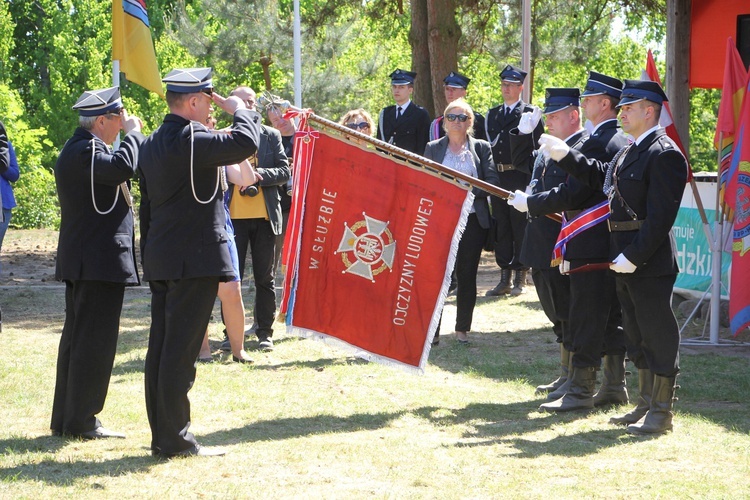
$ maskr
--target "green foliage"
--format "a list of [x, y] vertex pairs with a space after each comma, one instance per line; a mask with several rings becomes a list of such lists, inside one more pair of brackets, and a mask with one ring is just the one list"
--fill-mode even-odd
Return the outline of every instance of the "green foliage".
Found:
[[713, 142], [715, 132], [721, 93], [719, 89], [693, 89], [690, 98], [691, 107], [689, 124], [690, 146], [690, 161], [693, 171], [711, 171], [716, 172], [718, 168], [718, 154]]
[[[4, 121], [19, 156], [22, 178], [37, 167], [51, 171], [59, 151], [76, 126], [77, 116], [70, 107], [83, 90], [111, 85], [111, 2], [98, 0], [11, 0], [0, 3], [0, 118]], [[161, 74], [177, 67], [213, 66], [218, 91], [224, 95], [237, 85], [248, 85], [260, 92], [267, 87], [261, 62], [269, 62], [268, 75], [272, 91], [293, 101], [293, 0], [148, 0], [149, 20]], [[399, 1], [301, 0], [302, 31], [302, 105], [334, 121], [349, 109], [363, 107], [376, 117], [380, 109], [391, 102], [387, 75], [396, 67], [411, 68], [409, 3]], [[663, 43], [666, 25], [666, 0], [534, 0], [532, 7], [532, 71], [527, 82], [532, 88], [532, 103], [541, 104], [546, 86], [582, 86], [589, 68], [624, 78], [637, 78], [645, 63], [646, 47]], [[479, 113], [501, 102], [498, 73], [505, 64], [521, 64], [521, 2], [517, 0], [456, 0], [456, 16], [462, 35], [459, 41], [458, 70], [473, 78], [467, 99]], [[690, 123], [692, 162], [695, 170], [716, 169], [712, 141], [719, 92], [694, 91]], [[164, 100], [121, 77], [121, 89], [126, 109], [144, 121], [144, 132], [149, 133], [160, 124], [167, 109]], [[614, 25], [621, 25], [630, 35], [611, 39]]]
[[23, 172], [14, 186], [14, 192], [18, 206], [14, 210], [11, 222], [14, 227], [26, 229], [41, 228], [59, 228], [60, 220], [59, 208], [55, 191], [55, 184], [54, 175], [42, 168], [36, 168], [29, 171]]

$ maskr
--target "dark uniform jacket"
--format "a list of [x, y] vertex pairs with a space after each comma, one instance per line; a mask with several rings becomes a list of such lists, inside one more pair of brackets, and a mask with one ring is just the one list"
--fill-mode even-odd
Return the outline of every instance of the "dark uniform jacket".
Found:
[[[536, 194], [546, 192], [558, 187], [566, 182], [568, 174], [558, 166], [556, 162], [548, 158], [535, 162], [538, 154], [534, 149], [533, 134], [519, 134], [515, 128], [510, 135], [513, 163], [516, 168], [522, 171], [531, 172], [530, 193], [530, 199]], [[561, 228], [561, 223], [544, 216], [533, 216], [530, 211], [521, 251], [521, 261], [526, 266], [539, 269], [550, 268], [554, 246]], [[580, 131], [566, 140], [567, 144], [571, 147], [580, 147], [588, 137], [588, 132]]]
[[[496, 165], [512, 165], [511, 144], [509, 137], [511, 130], [517, 128], [522, 112], [534, 112], [535, 106], [520, 101], [514, 108], [511, 114], [506, 116], [504, 110], [504, 103], [489, 110], [485, 122], [485, 132], [486, 138], [492, 146], [493, 157]], [[517, 189], [524, 190], [530, 180], [529, 174], [525, 171], [508, 170], [500, 172], [500, 187], [512, 192]], [[545, 129], [541, 120], [532, 133], [534, 149], [538, 147], [537, 141]]]
[[[443, 125], [444, 116], [442, 114], [430, 123], [429, 140], [431, 141], [439, 139], [445, 136], [445, 132]], [[473, 138], [480, 140], [486, 140], [485, 123], [484, 115], [474, 112]]]
[[[134, 237], [133, 214], [119, 185], [134, 176], [140, 146], [145, 138], [140, 132], [133, 131], [125, 136], [116, 152], [112, 153], [108, 145], [85, 129], [78, 127], [61, 151], [54, 168], [57, 191], [61, 209], [61, 218], [55, 276], [57, 280], [84, 280], [103, 281], [133, 285], [139, 283], [134, 251]], [[111, 212], [104, 214], [97, 213], [92, 198], [91, 175], [92, 145], [94, 154], [94, 180], [93, 195], [99, 212], [107, 212], [118, 197]]]
[[[496, 186], [498, 181], [498, 174], [492, 162], [490, 145], [487, 141], [474, 139], [473, 137], [469, 137], [469, 148], [472, 154], [479, 179]], [[488, 229], [490, 226], [490, 216], [487, 198], [488, 193], [478, 188], [474, 187], [472, 191], [475, 197], [474, 202], [474, 208], [479, 223], [482, 228]], [[424, 156], [438, 163], [442, 163], [448, 147], [449, 138], [443, 136], [443, 138], [427, 144]]]
[[427, 111], [422, 107], [411, 102], [400, 118], [396, 121], [396, 105], [388, 106], [382, 110], [379, 117], [378, 136], [381, 140], [388, 142], [398, 147], [419, 155], [423, 154], [429, 138], [430, 117]]
[[[528, 197], [528, 212], [533, 217], [558, 212], [566, 211], [566, 216], [569, 221], [583, 210], [594, 207], [607, 199], [601, 189], [593, 189], [571, 176], [567, 176], [565, 183], [545, 192]], [[609, 260], [609, 237], [608, 224], [604, 221], [582, 232], [570, 240], [566, 245], [565, 261], [603, 262]], [[607, 162], [623, 147], [628, 144], [627, 138], [618, 127], [615, 119], [602, 124], [580, 147], [579, 151], [587, 157]]]
[[[666, 133], [663, 128], [652, 132], [637, 145], [631, 145], [621, 164], [616, 170], [618, 191], [627, 205], [635, 214], [637, 220], [642, 221], [639, 229], [627, 231], [614, 231], [610, 233], [610, 256], [612, 260], [621, 253], [631, 262], [637, 266], [634, 276], [652, 276], [673, 275], [679, 272], [676, 260], [676, 245], [671, 229], [678, 212], [688, 174], [688, 167], [686, 159]], [[609, 164], [587, 159], [581, 152], [573, 150], [560, 162], [560, 166], [595, 189], [602, 189], [606, 177], [612, 178], [612, 172], [607, 173]], [[610, 200], [611, 222], [634, 220], [616, 195]]]
[[[274, 234], [279, 235], [282, 231], [282, 215], [280, 186], [285, 185], [290, 177], [290, 170], [287, 156], [284, 151], [280, 131], [261, 124], [257, 158], [257, 170], [262, 178], [260, 185], [263, 192], [266, 208]], [[229, 195], [229, 201], [236, 191], [230, 188]]]
[[[235, 112], [231, 133], [212, 133], [204, 125], [187, 120], [175, 114], [167, 114], [162, 125], [143, 143], [139, 156], [139, 167], [142, 199], [140, 208], [141, 246], [145, 280], [177, 280], [183, 278], [219, 276], [224, 280], [233, 279], [234, 273], [227, 244], [226, 222], [221, 185], [216, 189], [219, 166], [240, 162], [254, 154], [258, 143], [260, 114], [245, 109]], [[191, 126], [194, 134], [193, 171], [191, 175]]]

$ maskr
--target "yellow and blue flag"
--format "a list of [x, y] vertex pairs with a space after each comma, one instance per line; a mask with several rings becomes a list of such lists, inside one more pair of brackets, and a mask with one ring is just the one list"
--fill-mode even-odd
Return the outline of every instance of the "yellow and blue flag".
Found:
[[113, 0], [112, 28], [113, 40], [113, 60], [120, 60], [120, 71], [126, 75], [127, 79], [163, 97], [164, 93], [151, 35], [146, 4], [145, 0]]

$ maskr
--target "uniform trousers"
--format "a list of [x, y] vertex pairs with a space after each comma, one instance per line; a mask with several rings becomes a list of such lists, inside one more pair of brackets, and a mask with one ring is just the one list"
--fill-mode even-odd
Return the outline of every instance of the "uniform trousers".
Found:
[[520, 255], [527, 223], [527, 214], [519, 211], [508, 205], [506, 201], [496, 197], [490, 197], [493, 215], [496, 222], [495, 251], [495, 258], [497, 265], [502, 269], [517, 270], [528, 269], [520, 262]]
[[252, 255], [252, 268], [255, 290], [254, 319], [258, 326], [256, 333], [259, 339], [271, 337], [273, 333], [272, 325], [275, 319], [276, 304], [274, 272], [276, 240], [271, 224], [268, 220], [259, 218], [251, 219], [232, 219], [240, 266], [240, 280], [243, 278], [248, 246]]
[[93, 430], [102, 425], [96, 416], [103, 408], [108, 390], [116, 349], [125, 284], [100, 281], [77, 280], [73, 281], [65, 280], [65, 309], [66, 315], [58, 351], [55, 388], [51, 421], [51, 430], [56, 434], [68, 433], [79, 434]]
[[471, 213], [468, 217], [466, 226], [458, 247], [455, 265], [455, 270], [457, 283], [456, 296], [457, 313], [455, 331], [470, 332], [473, 318], [473, 312], [475, 307], [477, 294], [477, 274], [482, 252], [488, 229], [482, 228], [475, 213]]
[[678, 325], [671, 307], [671, 297], [676, 275], [670, 275], [654, 277], [644, 277], [625, 274], [616, 274], [617, 295], [622, 308], [623, 326], [628, 343], [636, 347], [633, 351], [629, 349], [628, 353], [631, 360], [638, 369], [650, 369], [654, 374], [665, 377], [675, 376], [679, 371], [679, 348], [680, 338]]
[[188, 430], [190, 423], [190, 405], [188, 393], [194, 383], [196, 372], [195, 365], [218, 291], [219, 276], [162, 281], [149, 281], [152, 295], [151, 310], [151, 327], [145, 365], [145, 383], [146, 407], [152, 434], [151, 451], [168, 455], [179, 453], [194, 447], [197, 443], [194, 437]]
[[553, 324], [553, 330], [557, 338], [558, 343], [562, 342], [566, 347], [571, 345], [569, 322], [569, 301], [570, 293], [569, 276], [560, 274], [558, 267], [552, 268], [532, 268], [532, 278], [543, 310], [548, 318]]
[[[564, 346], [573, 353], [573, 366], [581, 368], [600, 366], [602, 351], [605, 344], [605, 340], [613, 345], [610, 349], [615, 350], [614, 345], [617, 341], [617, 331], [622, 338], [622, 330], [617, 328], [619, 306], [617, 302], [614, 277], [606, 270], [575, 273], [569, 275], [570, 285], [570, 307], [569, 324], [572, 343]], [[620, 352], [607, 352], [611, 354], [624, 354], [624, 340], [620, 339], [621, 348]], [[572, 261], [571, 265], [575, 268], [576, 261]]]

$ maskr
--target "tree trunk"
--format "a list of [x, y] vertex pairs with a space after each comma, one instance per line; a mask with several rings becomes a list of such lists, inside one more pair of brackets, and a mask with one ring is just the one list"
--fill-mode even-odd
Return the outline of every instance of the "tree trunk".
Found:
[[690, 110], [688, 77], [689, 78], [690, 20], [691, 14], [691, 0], [667, 0], [667, 25], [666, 90], [676, 129], [685, 148], [686, 156], [689, 151], [689, 120]]
[[457, 71], [457, 62], [458, 42], [462, 32], [456, 20], [456, 8], [454, 0], [427, 0], [427, 8], [429, 40], [429, 50], [432, 93], [433, 97], [432, 108], [424, 105], [433, 116], [441, 115], [447, 104], [443, 87], [443, 79], [452, 71]]
[[428, 38], [428, 0], [413, 0], [410, 2], [411, 8], [411, 27], [409, 37], [412, 54], [412, 66], [411, 70], [417, 72], [413, 97], [415, 103], [424, 107], [432, 114], [434, 109], [430, 65], [430, 54]]

